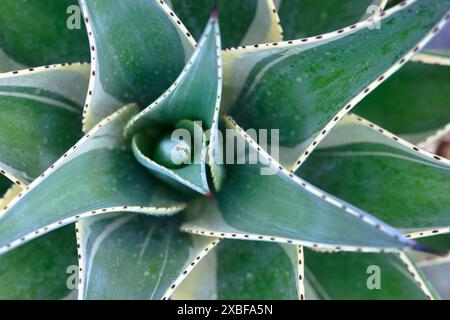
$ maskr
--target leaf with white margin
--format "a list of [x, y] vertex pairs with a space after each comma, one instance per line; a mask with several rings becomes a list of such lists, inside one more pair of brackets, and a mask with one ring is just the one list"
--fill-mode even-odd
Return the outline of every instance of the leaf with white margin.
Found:
[[0, 172], [18, 185], [30, 182], [49, 166], [81, 137], [81, 115], [89, 78], [89, 65], [77, 63], [77, 64], [54, 65], [0, 74]]
[[382, 29], [369, 29], [370, 21], [364, 21], [334, 32], [314, 37], [279, 43], [259, 45], [224, 52], [224, 103], [222, 110], [233, 116], [244, 128], [265, 129], [279, 129], [282, 158], [281, 162], [295, 169], [299, 167], [316, 146], [345, 114], [371, 91], [397, 70], [433, 37], [450, 17], [450, 1], [418, 0], [408, 0], [384, 13], [381, 23]]
[[80, 248], [79, 255], [81, 272], [80, 276], [79, 299], [168, 299], [176, 288], [203, 257], [217, 244], [218, 240], [205, 237], [199, 237], [179, 232], [178, 228], [182, 220], [181, 216], [161, 218], [131, 214], [119, 214], [105, 216], [86, 219], [77, 223]]
[[[206, 135], [206, 139], [193, 143], [203, 145], [202, 155], [199, 163], [192, 164], [177, 170], [169, 170], [163, 167], [159, 169], [157, 163], [152, 163], [152, 159], [146, 159], [144, 165], [178, 180], [199, 192], [204, 193], [210, 193], [206, 178], [206, 155], [210, 155], [208, 164], [212, 167], [218, 167], [214, 160], [218, 143], [217, 131], [222, 89], [222, 71], [220, 34], [216, 12], [214, 11], [195, 52], [178, 78], [166, 92], [148, 107], [132, 118], [125, 128], [125, 135], [130, 136], [146, 128], [152, 128], [164, 126], [173, 126], [179, 122], [187, 119], [193, 121], [196, 127], [195, 121], [200, 121], [202, 133], [198, 136]], [[134, 137], [133, 142], [134, 149], [140, 149], [144, 141], [138, 137]], [[190, 170], [187, 175], [180, 174], [179, 178], [176, 171], [185, 171]], [[220, 185], [220, 177], [214, 181], [216, 185]], [[142, 157], [142, 152], [138, 152], [138, 159]]]
[[123, 136], [123, 127], [130, 118], [137, 113], [137, 107], [132, 104], [119, 110], [110, 117], [106, 118], [85, 136], [22, 192], [17, 195], [0, 213], [0, 254], [61, 226], [92, 215], [118, 211], [126, 211], [165, 215], [174, 213], [184, 209], [184, 205], [173, 200], [174, 194], [169, 192], [157, 181], [152, 178], [134, 159], [129, 148], [129, 142]]
[[364, 117], [384, 128], [415, 144], [425, 140], [429, 136], [446, 125], [450, 122], [450, 71], [450, 67], [424, 63], [410, 62], [357, 105], [353, 112]]
[[226, 165], [227, 177], [220, 192], [214, 195], [214, 199], [189, 203], [187, 220], [182, 227], [183, 231], [218, 237], [273, 241], [327, 249], [339, 249], [351, 251], [365, 250], [369, 251], [392, 250], [408, 247], [420, 249], [415, 243], [408, 240], [396, 230], [366, 213], [322, 191], [286, 170], [273, 159], [230, 119], [227, 117], [227, 127], [234, 129], [235, 136], [227, 135], [232, 139], [237, 138], [238, 146], [244, 144], [249, 156], [260, 155], [254, 165], [249, 161], [232, 164], [228, 160]]
[[269, 243], [264, 242], [231, 240], [226, 239], [222, 241], [212, 252], [205, 257], [175, 292], [172, 299], [192, 300], [196, 299], [221, 300], [294, 300], [299, 299], [298, 292], [299, 279], [298, 270], [298, 261], [296, 253], [296, 247], [285, 244]]
[[85, 107], [85, 115], [83, 128], [86, 132], [99, 121], [127, 103], [137, 103], [141, 108], [157, 98], [172, 83], [183, 68], [194, 50], [195, 41], [175, 15], [163, 1], [155, 0], [124, 0], [120, 1], [102, 0], [92, 1], [80, 0], [91, 47], [91, 79]]
[[[81, 16], [76, 0], [39, 1], [17, 0], [2, 0], [0, 15], [0, 30], [2, 30], [0, 38], [0, 72], [9, 71], [52, 64], [83, 61], [89, 61], [89, 45], [86, 30], [81, 20]], [[78, 28], [76, 18], [80, 21], [78, 29], [69, 29], [70, 25]]]
[[[356, 300], [393, 300], [439, 299], [439, 296], [420, 270], [405, 253], [383, 253], [379, 254], [369, 253], [354, 253], [344, 252], [330, 253], [316, 252], [306, 249], [305, 254], [305, 279], [309, 284], [309, 288], [313, 289], [312, 295], [317, 295], [319, 299], [334, 300], [345, 300], [349, 299]], [[307, 285], [306, 298], [309, 299], [310, 292]]]
[[[65, 298], [70, 292], [67, 286], [67, 267], [77, 264], [75, 233], [73, 227], [65, 227], [40, 237], [21, 247], [0, 256], [0, 299], [58, 299]], [[10, 202], [14, 196], [21, 191], [20, 187], [13, 184], [0, 199], [0, 207], [2, 207]], [[6, 178], [0, 176], [0, 185], [4, 186], [3, 182], [8, 181]]]
[[423, 150], [403, 140], [381, 128], [355, 115], [345, 117], [324, 141], [305, 164], [298, 170], [297, 174], [324, 190], [369, 212], [396, 228], [418, 230], [444, 227], [448, 230], [450, 225], [449, 209], [450, 205], [450, 194], [444, 191], [450, 189], [450, 161]]
[[[273, 42], [282, 40], [282, 31], [279, 25], [279, 18], [277, 14], [272, 0], [228, 0], [224, 1], [220, 1], [217, 9], [222, 28], [222, 44], [226, 48], [242, 45], [248, 45], [258, 43]], [[185, 24], [195, 38], [199, 38], [207, 22], [211, 11], [214, 5], [215, 0], [171, 0], [169, 4]]]
[[344, 1], [336, 0], [321, 1], [313, 0], [277, 0], [276, 5], [283, 29], [284, 39], [297, 39], [333, 31], [359, 21], [367, 13], [370, 6], [376, 5], [383, 9], [385, 4], [378, 1], [370, 0], [348, 0]]

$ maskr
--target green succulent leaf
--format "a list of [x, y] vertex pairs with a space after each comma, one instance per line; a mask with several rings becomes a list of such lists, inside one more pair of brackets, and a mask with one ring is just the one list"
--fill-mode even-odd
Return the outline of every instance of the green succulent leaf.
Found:
[[378, 5], [382, 9], [387, 1], [361, 0], [331, 1], [301, 0], [277, 0], [278, 11], [282, 25], [285, 39], [297, 39], [329, 32], [342, 28], [358, 21], [367, 14], [370, 5]]
[[200, 263], [175, 292], [173, 298], [187, 300], [200, 299], [217, 300], [234, 300], [238, 299], [253, 300], [294, 300], [299, 298], [298, 294], [299, 290], [298, 260], [296, 252], [296, 247], [283, 244], [261, 242], [224, 240], [207, 256]]
[[366, 98], [355, 108], [354, 112], [376, 123], [382, 127], [400, 136], [413, 143], [418, 143], [424, 141], [429, 136], [446, 125], [450, 117], [450, 74], [450, 67], [424, 63], [411, 62], [406, 65]]
[[131, 105], [121, 109], [112, 116], [105, 119], [85, 136], [38, 178], [31, 183], [23, 192], [18, 194], [0, 213], [0, 253], [5, 252], [51, 230], [85, 217], [115, 211], [125, 211], [140, 212], [150, 214], [172, 214], [183, 209], [183, 205], [178, 202], [173, 201], [173, 194], [168, 193], [161, 185], [147, 174], [144, 168], [136, 162], [127, 146], [130, 141], [125, 140], [122, 133], [124, 125], [137, 111], [136, 106]]
[[395, 230], [360, 210], [325, 193], [286, 170], [260, 148], [256, 144], [246, 133], [241, 131], [231, 119], [227, 118], [227, 127], [235, 130], [238, 144], [245, 143], [249, 158], [256, 153], [258, 157], [252, 165], [250, 161], [244, 164], [238, 160], [235, 164], [227, 164], [226, 168], [227, 176], [220, 192], [214, 195], [214, 200], [190, 203], [188, 209], [188, 220], [183, 226], [184, 231], [220, 237], [272, 241], [332, 249], [359, 250], [378, 251], [382, 248], [391, 249], [414, 245]]
[[[223, 30], [221, 38], [224, 46], [226, 48], [242, 45], [280, 41], [282, 38], [282, 32], [279, 23], [279, 19], [274, 6], [272, 0], [229, 0], [225, 1], [220, 1], [218, 8], [219, 18]], [[215, 0], [170, 0], [171, 6], [192, 33], [195, 38], [199, 39], [206, 24], [211, 11], [214, 5]]]
[[[70, 294], [67, 284], [70, 276], [71, 266], [77, 266], [76, 244], [74, 230], [73, 226], [67, 226], [33, 240], [24, 246], [0, 256], [0, 299], [60, 299], [64, 298]], [[78, 279], [74, 279], [75, 284]]]
[[224, 51], [224, 102], [225, 111], [233, 116], [244, 128], [265, 129], [279, 129], [280, 149], [282, 156], [281, 162], [296, 169], [342, 117], [372, 90], [399, 68], [436, 33], [445, 21], [444, 17], [450, 8], [450, 1], [418, 0], [410, 1], [386, 11], [380, 22], [381, 29], [371, 28], [370, 21], [364, 21], [334, 32], [317, 37], [235, 50]]
[[[144, 155], [142, 151], [147, 141], [142, 135], [133, 137], [133, 151], [141, 163], [151, 169], [175, 179], [201, 193], [207, 193], [211, 192], [206, 180], [206, 156], [210, 155], [208, 164], [213, 167], [217, 166], [213, 160], [216, 153], [217, 143], [217, 131], [222, 89], [222, 71], [220, 33], [217, 18], [214, 12], [194, 53], [179, 77], [163, 95], [140, 113], [132, 118], [125, 128], [125, 134], [129, 136], [137, 132], [141, 132], [147, 128], [175, 126], [181, 122], [188, 123], [188, 127], [192, 127], [191, 136], [194, 140], [189, 142], [199, 155], [193, 163], [176, 170], [170, 170], [156, 163]], [[205, 136], [202, 140], [197, 142], [195, 138]], [[215, 181], [217, 185], [220, 181]]]
[[116, 1], [104, 0], [92, 1], [80, 0], [85, 19], [87, 31], [91, 33], [90, 38], [92, 70], [90, 87], [85, 109], [84, 130], [89, 130], [99, 121], [127, 103], [136, 103], [143, 108], [162, 94], [165, 89], [171, 85], [181, 71], [193, 52], [195, 43], [191, 36], [170, 9], [163, 1], [149, 0], [136, 0]]
[[28, 183], [42, 172], [80, 138], [81, 120], [82, 107], [87, 89], [89, 74], [89, 65], [83, 64], [55, 65], [27, 70], [16, 71], [0, 75], [0, 173], [5, 175], [14, 182], [18, 184]]
[[343, 299], [367, 300], [439, 299], [439, 296], [428, 282], [420, 270], [405, 253], [387, 253], [383, 254], [363, 253], [324, 253], [305, 250], [305, 264], [306, 293], [307, 300], [311, 296], [321, 299]]
[[347, 116], [333, 131], [305, 164], [298, 170], [297, 174], [326, 191], [367, 211], [397, 228], [408, 229], [426, 229], [435, 227], [450, 226], [450, 222], [448, 209], [450, 205], [450, 197], [447, 191], [450, 186], [450, 161], [422, 150], [363, 119], [356, 116]]
[[85, 61], [89, 60], [89, 47], [86, 30], [82, 24], [80, 17], [76, 0], [39, 1], [17, 0], [3, 0], [0, 15], [0, 30], [2, 30], [0, 37], [0, 72], [4, 72], [21, 69], [29, 66], [33, 67], [52, 64]]
[[168, 299], [175, 289], [202, 258], [208, 252], [216, 245], [217, 239], [189, 235], [178, 231], [182, 217], [177, 216], [164, 219], [133, 214], [119, 214], [86, 219], [78, 223], [81, 250], [79, 256], [81, 264], [79, 298], [88, 299]]

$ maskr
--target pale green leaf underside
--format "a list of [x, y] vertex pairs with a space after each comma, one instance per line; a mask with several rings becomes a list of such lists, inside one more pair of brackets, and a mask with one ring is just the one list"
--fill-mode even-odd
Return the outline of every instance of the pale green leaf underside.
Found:
[[363, 209], [395, 227], [404, 229], [427, 228], [446, 226], [450, 225], [449, 211], [450, 203], [450, 197], [447, 191], [450, 187], [450, 167], [445, 159], [427, 154], [413, 146], [402, 144], [357, 120], [357, 117], [353, 116], [342, 121], [325, 140], [319, 148], [311, 157], [296, 173], [326, 191]]
[[[218, 12], [222, 30], [222, 41], [225, 48], [258, 43], [281, 41], [281, 31], [278, 25], [278, 17], [273, 11], [273, 7], [272, 0], [228, 0], [219, 2]], [[194, 36], [198, 40], [207, 22], [214, 3], [214, 0], [170, 0], [171, 6]]]
[[[166, 198], [172, 199], [173, 194], [166, 195], [162, 193], [161, 185], [148, 174], [143, 167], [136, 162], [127, 146], [129, 142], [123, 139], [122, 131], [124, 124], [137, 112], [136, 107], [127, 106], [115, 113], [111, 118], [107, 118], [73, 147], [41, 176], [34, 181], [25, 191], [17, 196], [0, 215], [0, 252], [4, 252], [41, 234], [81, 218], [81, 214], [88, 215], [106, 212], [111, 208], [123, 207], [124, 211], [134, 211], [152, 213], [159, 210], [169, 213], [173, 213], [183, 208]], [[159, 205], [172, 206], [172, 208], [152, 208]]]
[[81, 135], [81, 112], [87, 88], [89, 73], [89, 65], [85, 64], [64, 65], [55, 65], [48, 67], [42, 67], [32, 71], [24, 70], [12, 73], [5, 73], [0, 76], [0, 167], [11, 174], [22, 182], [29, 182], [43, 171], [69, 148]]
[[[308, 283], [306, 293], [307, 300], [312, 294], [320, 299], [333, 300], [380, 300], [427, 299], [428, 297], [417, 282], [418, 278], [426, 282], [420, 272], [413, 277], [410, 270], [396, 254], [350, 253], [322, 253], [305, 250], [305, 278]], [[421, 284], [422, 288], [427, 287], [432, 297], [438, 297], [427, 282]]]
[[0, 30], [2, 30], [0, 37], [0, 72], [22, 69], [29, 66], [34, 67], [59, 63], [77, 62], [81, 61], [87, 62], [89, 58], [89, 46], [86, 31], [81, 20], [80, 29], [69, 29], [67, 21], [71, 27], [76, 15], [71, 18], [77, 0], [39, 1], [15, 0], [3, 0], [0, 15]]
[[328, 130], [323, 130], [325, 125], [332, 126], [337, 113], [342, 116], [384, 79], [388, 76], [389, 72], [398, 69], [406, 60], [405, 55], [424, 39], [450, 8], [450, 1], [417, 0], [408, 2], [405, 6], [394, 8], [388, 11], [381, 21], [382, 29], [369, 29], [366, 21], [347, 28], [340, 33], [336, 32], [320, 39], [310, 38], [305, 42], [283, 43], [255, 48], [225, 51], [224, 56], [225, 71], [224, 88], [224, 102], [228, 111], [244, 128], [265, 129], [279, 129], [280, 141], [283, 157], [282, 162], [290, 165], [306, 148], [314, 138], [319, 138], [326, 134]]
[[[72, 273], [67, 273], [68, 267], [72, 266], [77, 267], [77, 261], [75, 234], [73, 226], [67, 226], [33, 240], [25, 246], [24, 246], [0, 256], [0, 299], [4, 300], [9, 299], [61, 299], [66, 297], [70, 292], [67, 286], [68, 277], [73, 276], [76, 268], [69, 269]], [[76, 284], [77, 279], [74, 279], [70, 284]]]
[[374, 0], [348, 0], [344, 1], [334, 0], [321, 1], [313, 0], [280, 0], [276, 1], [280, 18], [282, 24], [284, 37], [285, 40], [297, 39], [330, 32], [352, 24], [358, 22], [367, 12], [368, 7], [373, 4]]
[[298, 263], [294, 246], [263, 242], [223, 240], [196, 268], [176, 291], [174, 295], [174, 299], [192, 300], [196, 299], [219, 300], [294, 300], [298, 299], [297, 289], [298, 281]]
[[82, 270], [80, 298], [85, 299], [157, 299], [168, 298], [167, 293], [176, 281], [190, 265], [212, 240], [208, 238], [202, 238], [179, 232], [178, 230], [182, 217], [177, 216], [164, 219], [133, 214], [116, 214], [114, 215], [86, 219], [79, 223], [81, 248]]
[[99, 121], [126, 103], [136, 102], [139, 106], [144, 107], [157, 98], [167, 88], [172, 84], [193, 52], [195, 42], [185, 29], [177, 25], [177, 17], [168, 15], [170, 10], [166, 5], [154, 0], [139, 0], [111, 1], [107, 0], [89, 1], [81, 1], [88, 31], [93, 33], [90, 39], [92, 61], [94, 74], [91, 80], [93, 95], [87, 98], [87, 112], [84, 124], [85, 130], [89, 129]]
[[373, 92], [357, 106], [354, 112], [390, 131], [403, 137], [413, 143], [418, 143], [429, 135], [447, 124], [450, 120], [450, 67], [414, 62], [410, 62]]

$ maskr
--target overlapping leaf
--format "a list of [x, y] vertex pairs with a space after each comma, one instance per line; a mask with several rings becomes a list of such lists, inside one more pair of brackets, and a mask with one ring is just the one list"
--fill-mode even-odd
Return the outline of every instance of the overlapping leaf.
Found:
[[[335, 248], [350, 250], [362, 250], [377, 251], [381, 248], [388, 249], [415, 246], [396, 231], [362, 211], [323, 192], [284, 169], [266, 154], [246, 133], [239, 130], [235, 123], [228, 119], [227, 123], [229, 128], [237, 130], [232, 138], [237, 137], [237, 145], [244, 144], [248, 148], [245, 157], [253, 157], [254, 161], [245, 164], [241, 161], [232, 162], [229, 153], [226, 167], [227, 177], [220, 192], [214, 195], [214, 200], [189, 204], [187, 221], [183, 226], [184, 231], [221, 237], [285, 242], [314, 247]], [[258, 159], [254, 158], [256, 152]]]
[[279, 129], [282, 159], [283, 163], [290, 165], [295, 161], [294, 169], [298, 167], [322, 139], [344, 114], [402, 65], [430, 39], [432, 33], [438, 32], [444, 21], [450, 6], [450, 1], [410, 0], [386, 12], [381, 20], [381, 29], [369, 29], [369, 21], [364, 21], [326, 35], [281, 43], [261, 45], [250, 48], [225, 51], [224, 56], [225, 73], [224, 86], [224, 101], [228, 112], [245, 128]]
[[366, 98], [355, 108], [354, 112], [392, 132], [403, 137], [413, 143], [419, 143], [448, 123], [450, 119], [450, 77], [450, 67], [424, 63], [410, 62]]
[[298, 170], [298, 174], [319, 187], [371, 213], [395, 227], [405, 229], [426, 229], [450, 225], [449, 211], [450, 197], [447, 191], [450, 186], [450, 162], [443, 158], [426, 152], [408, 143], [378, 127], [356, 116], [351, 116], [342, 121], [325, 140], [321, 146], [304, 165]]
[[92, 75], [88, 98], [86, 102], [86, 117], [84, 121], [84, 130], [90, 129], [99, 121], [127, 103], [138, 103], [140, 107], [144, 107], [154, 100], [168, 88], [176, 78], [193, 52], [195, 43], [191, 36], [167, 5], [160, 1], [135, 0], [117, 1], [104, 0], [94, 1], [87, 1], [80, 1], [83, 10], [91, 48]]
[[114, 214], [114, 215], [88, 219], [78, 223], [80, 242], [81, 273], [79, 295], [80, 299], [168, 299], [179, 284], [208, 251], [213, 248], [216, 243], [217, 239], [198, 237], [178, 232], [178, 228], [182, 218], [178, 216], [164, 219], [130, 214]]
[[[187, 165], [182, 168], [170, 170], [156, 163], [152, 159], [151, 149], [144, 135], [136, 134], [133, 139], [133, 150], [140, 163], [149, 168], [178, 181], [199, 192], [207, 194], [211, 192], [206, 180], [206, 157], [208, 153], [211, 160], [217, 141], [215, 135], [218, 124], [218, 120], [222, 89], [222, 76], [220, 36], [217, 18], [214, 12], [208, 24], [195, 52], [178, 78], [170, 88], [158, 99], [136, 116], [132, 118], [125, 129], [125, 134], [130, 137], [135, 133], [151, 128], [163, 127], [163, 129], [179, 127], [179, 123], [187, 123], [191, 133], [191, 148], [199, 155], [193, 158], [193, 163]], [[214, 161], [209, 161], [209, 166], [215, 166]], [[185, 124], [181, 126], [188, 130]]]
[[83, 64], [75, 64], [71, 65], [55, 65], [33, 69], [4, 73], [0, 77], [0, 171], [15, 183], [27, 183], [36, 177], [68, 149], [80, 136], [80, 128], [81, 112], [88, 84], [89, 65]]
[[24, 192], [17, 195], [0, 214], [0, 253], [7, 251], [33, 238], [59, 227], [87, 216], [113, 211], [132, 211], [153, 214], [168, 214], [176, 212], [184, 207], [173, 201], [173, 194], [166, 194], [160, 184], [149, 176], [145, 171], [133, 158], [129, 149], [129, 141], [125, 140], [122, 133], [124, 125], [137, 111], [135, 106], [127, 106], [117, 112], [109, 118], [104, 119], [98, 126], [85, 136], [29, 186]]

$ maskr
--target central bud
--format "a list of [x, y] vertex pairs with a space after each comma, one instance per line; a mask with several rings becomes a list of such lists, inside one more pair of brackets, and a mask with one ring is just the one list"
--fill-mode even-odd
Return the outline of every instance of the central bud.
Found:
[[160, 164], [168, 168], [179, 168], [191, 163], [191, 159], [192, 155], [190, 145], [185, 141], [181, 139], [175, 139], [169, 134], [162, 137], [155, 149], [154, 154], [154, 160]]

